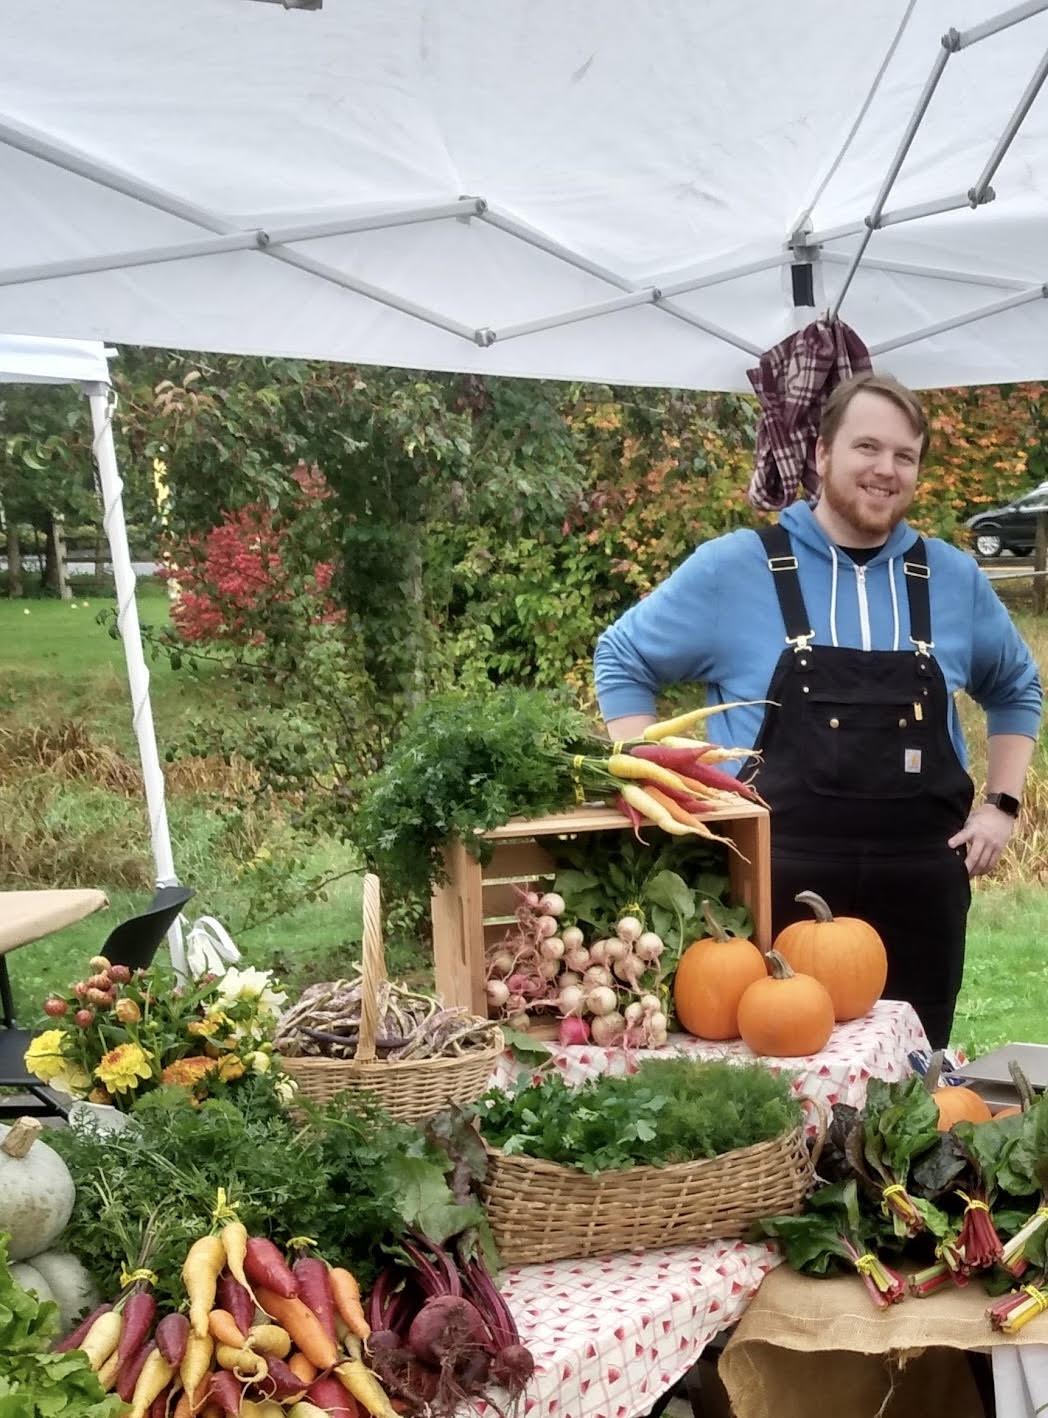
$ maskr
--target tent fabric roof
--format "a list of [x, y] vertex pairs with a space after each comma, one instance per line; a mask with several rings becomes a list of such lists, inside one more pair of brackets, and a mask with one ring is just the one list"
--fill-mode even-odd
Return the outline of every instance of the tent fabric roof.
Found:
[[[244, 0], [49, 0], [47, 5], [5, 5], [0, 19], [0, 328], [165, 346], [608, 382], [747, 389], [746, 368], [797, 325], [790, 264], [813, 261], [814, 305], [803, 318], [834, 305], [855, 252], [869, 242], [839, 311], [884, 366], [916, 386], [1033, 378], [1048, 372], [1048, 100], [1038, 86], [1048, 69], [1048, 4], [1030, 0], [1005, 13], [1000, 0], [810, 0], [799, 9], [776, 0], [499, 0], [325, 0], [315, 12]], [[1016, 132], [997, 165], [994, 147], [1017, 118]], [[911, 144], [905, 138], [925, 93], [929, 99]], [[892, 219], [871, 233], [863, 223], [879, 209]], [[790, 241], [805, 224], [815, 237], [808, 250]]]
[[0, 335], [0, 383], [109, 383], [109, 372], [104, 346], [97, 342], [59, 340], [33, 336]]

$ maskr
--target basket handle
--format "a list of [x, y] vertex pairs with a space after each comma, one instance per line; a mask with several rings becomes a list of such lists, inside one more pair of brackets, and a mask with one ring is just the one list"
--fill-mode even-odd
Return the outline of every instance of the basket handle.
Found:
[[798, 1097], [802, 1107], [809, 1104], [814, 1109], [816, 1116], [816, 1132], [811, 1149], [811, 1160], [813, 1169], [817, 1168], [826, 1139], [830, 1116], [830, 1110], [824, 1101], [812, 1095], [805, 1094]]
[[354, 1058], [360, 1062], [374, 1062], [376, 1058], [376, 1040], [378, 1029], [378, 998], [381, 987], [387, 979], [382, 939], [380, 881], [375, 873], [366, 873], [363, 882], [363, 920], [361, 1018], [358, 1046]]

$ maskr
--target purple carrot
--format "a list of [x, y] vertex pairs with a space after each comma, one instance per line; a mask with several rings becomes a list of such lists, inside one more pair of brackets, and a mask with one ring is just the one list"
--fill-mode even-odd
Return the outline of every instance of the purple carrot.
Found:
[[91, 1311], [80, 1324], [54, 1346], [53, 1352], [65, 1352], [78, 1347], [98, 1318], [103, 1314], [113, 1310], [113, 1302], [104, 1302]]
[[323, 1260], [307, 1256], [301, 1256], [293, 1263], [292, 1270], [298, 1286], [298, 1297], [317, 1318], [332, 1341], [337, 1342], [335, 1318], [335, 1307], [328, 1266]]
[[129, 1360], [119, 1366], [118, 1376], [115, 1388], [118, 1395], [125, 1403], [130, 1403], [133, 1398], [136, 1383], [148, 1357], [158, 1347], [153, 1339], [141, 1345]]
[[243, 1269], [252, 1285], [262, 1286], [285, 1298], [295, 1298], [298, 1293], [297, 1282], [280, 1249], [267, 1238], [252, 1236], [247, 1242]]
[[254, 1322], [256, 1306], [251, 1295], [229, 1271], [223, 1271], [217, 1282], [216, 1294], [218, 1305], [232, 1315], [241, 1333], [246, 1335]]
[[280, 1401], [301, 1396], [306, 1387], [305, 1383], [293, 1372], [285, 1362], [272, 1355], [266, 1355], [267, 1377], [259, 1383], [258, 1388], [268, 1396]]
[[149, 1418], [167, 1418], [168, 1407], [172, 1394], [172, 1386], [168, 1385], [157, 1396], [150, 1408], [149, 1413]]
[[123, 1303], [123, 1322], [118, 1345], [118, 1359], [120, 1368], [127, 1364], [130, 1358], [138, 1353], [147, 1338], [156, 1314], [156, 1301], [150, 1289], [134, 1290]]
[[214, 1372], [209, 1376], [207, 1394], [208, 1401], [217, 1403], [222, 1410], [226, 1418], [237, 1418], [240, 1412], [242, 1397], [241, 1387], [233, 1372], [223, 1370]]
[[171, 1313], [163, 1317], [157, 1325], [155, 1332], [156, 1346], [169, 1364], [176, 1368], [180, 1366], [186, 1350], [190, 1329], [190, 1325], [187, 1315], [180, 1313]]

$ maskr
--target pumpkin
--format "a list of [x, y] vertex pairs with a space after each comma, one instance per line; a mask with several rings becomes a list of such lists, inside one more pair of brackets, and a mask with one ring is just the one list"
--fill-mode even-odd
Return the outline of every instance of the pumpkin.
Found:
[[10, 1233], [9, 1256], [12, 1261], [21, 1261], [48, 1249], [65, 1227], [72, 1212], [75, 1196], [74, 1183], [65, 1163], [54, 1150], [37, 1138], [43, 1127], [37, 1118], [21, 1117], [9, 1128], [0, 1124], [0, 1232]]
[[814, 977], [795, 972], [783, 956], [772, 948], [766, 958], [769, 972], [764, 979], [752, 983], [743, 994], [738, 1005], [739, 1034], [752, 1051], [759, 1056], [790, 1057], [816, 1054], [826, 1045], [834, 1026], [833, 1002], [826, 988]]
[[962, 1086], [945, 1085], [934, 1089], [930, 1095], [939, 1110], [938, 1131], [948, 1131], [956, 1122], [964, 1121], [979, 1123], [989, 1121], [993, 1115], [986, 1101], [972, 1089]]
[[1016, 1115], [1020, 1115], [1025, 1110], [1019, 1105], [1010, 1105], [992, 1112], [993, 1119], [1001, 1119]]
[[887, 954], [879, 933], [869, 923], [853, 917], [834, 917], [825, 901], [814, 892], [803, 891], [793, 899], [811, 907], [815, 918], [788, 924], [775, 938], [774, 947], [789, 963], [796, 972], [812, 976], [824, 985], [832, 998], [836, 1022], [858, 1018], [868, 1013], [883, 991], [887, 975]]
[[675, 972], [673, 984], [674, 1009], [681, 1026], [692, 1035], [711, 1040], [737, 1039], [739, 1033], [737, 1014], [739, 1001], [745, 991], [753, 982], [767, 977], [763, 954], [751, 941], [729, 935], [704, 905], [703, 912], [711, 935], [689, 945], [682, 955]]

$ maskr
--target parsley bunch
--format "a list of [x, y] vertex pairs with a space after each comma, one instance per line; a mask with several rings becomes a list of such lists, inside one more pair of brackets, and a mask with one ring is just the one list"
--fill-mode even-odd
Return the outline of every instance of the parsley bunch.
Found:
[[572, 754], [592, 731], [587, 719], [557, 692], [506, 688], [479, 694], [453, 693], [433, 698], [409, 718], [381, 769], [365, 783], [352, 828], [353, 840], [369, 866], [382, 876], [388, 891], [427, 896], [431, 887], [446, 879], [442, 849], [455, 838], [483, 862], [491, 857], [492, 845], [477, 836], [516, 815], [535, 816], [569, 807], [573, 799]]
[[522, 1154], [593, 1173], [644, 1164], [658, 1166], [712, 1157], [770, 1139], [800, 1124], [801, 1108], [791, 1093], [789, 1075], [771, 1073], [764, 1065], [678, 1059], [644, 1061], [635, 1073], [624, 1077], [601, 1076], [575, 1089], [556, 1073], [536, 1083], [523, 1076], [515, 1092], [490, 1091], [478, 1105], [482, 1135], [488, 1144], [508, 1154]]

